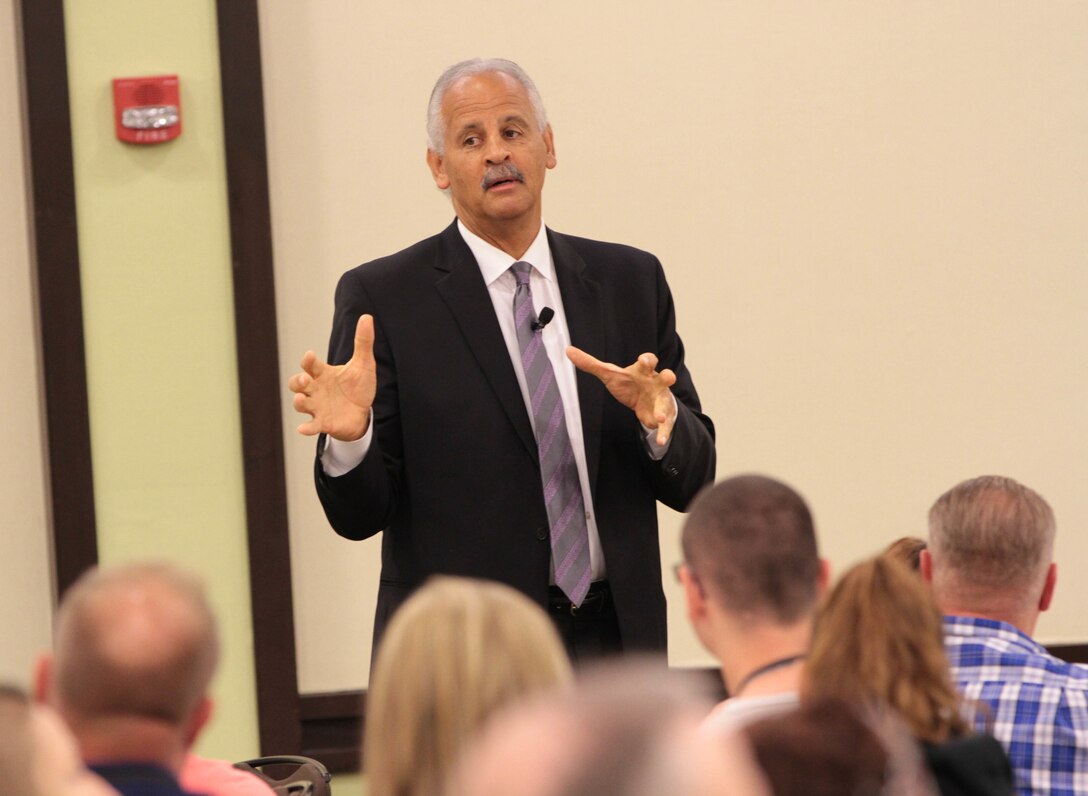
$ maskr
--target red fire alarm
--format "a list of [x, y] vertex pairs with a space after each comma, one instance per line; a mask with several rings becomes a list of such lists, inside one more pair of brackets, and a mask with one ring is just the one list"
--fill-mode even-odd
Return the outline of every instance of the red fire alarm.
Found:
[[177, 75], [162, 75], [142, 78], [119, 78], [113, 80], [116, 136], [123, 142], [138, 144], [158, 144], [177, 138], [181, 132], [179, 83]]

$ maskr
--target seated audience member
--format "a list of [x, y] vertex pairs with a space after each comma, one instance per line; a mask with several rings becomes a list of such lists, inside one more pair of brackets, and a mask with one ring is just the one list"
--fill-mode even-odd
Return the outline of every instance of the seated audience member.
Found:
[[47, 706], [31, 703], [25, 692], [11, 687], [0, 685], [0, 793], [22, 796], [117, 796], [117, 792], [85, 767], [80, 759], [75, 741], [59, 717]]
[[508, 702], [541, 691], [568, 685], [572, 677], [571, 667], [554, 625], [539, 607], [522, 594], [502, 584], [451, 577], [435, 577], [410, 597], [395, 613], [378, 648], [367, 697], [364, 762], [370, 796], [434, 796], [439, 790], [459, 750], [489, 715]]
[[927, 545], [926, 541], [918, 537], [905, 536], [893, 541], [880, 555], [891, 557], [907, 565], [910, 570], [917, 572], [920, 568], [920, 556], [922, 551], [926, 549]]
[[551, 693], [512, 705], [494, 716], [471, 743], [452, 773], [445, 796], [771, 796], [739, 732], [722, 736], [699, 731], [710, 701], [695, 687], [702, 684], [662, 669], [658, 663], [626, 658], [582, 670], [575, 690]]
[[827, 565], [818, 556], [812, 516], [802, 497], [785, 484], [756, 474], [730, 478], [703, 491], [692, 504], [682, 532], [684, 560], [678, 571], [685, 593], [688, 616], [702, 644], [720, 661], [723, 680], [730, 697], [716, 707], [705, 723], [708, 730], [726, 730], [761, 716], [796, 707], [803, 661], [808, 650], [813, 612], [827, 582]]
[[749, 723], [739, 732], [748, 742], [754, 757], [775, 796], [936, 796], [935, 786], [914, 742], [899, 724], [859, 710], [856, 706], [835, 698], [821, 698], [806, 701], [800, 708]]
[[802, 688], [803, 701], [831, 696], [868, 711], [892, 710], [921, 745], [942, 794], [993, 796], [1011, 793], [1012, 775], [1001, 745], [989, 735], [972, 735], [962, 713], [961, 700], [952, 683], [943, 647], [941, 615], [928, 586], [902, 563], [886, 556], [878, 556], [850, 568], [833, 588], [817, 613]]
[[1057, 578], [1053, 550], [1056, 527], [1052, 509], [1039, 494], [1010, 478], [986, 476], [960, 483], [938, 499], [930, 511], [928, 550], [921, 555], [921, 573], [929, 582], [944, 615], [944, 638], [954, 680], [969, 702], [983, 706], [975, 715], [976, 727], [988, 729], [1005, 745], [1016, 774], [1018, 794], [1088, 794], [1088, 666], [1064, 663], [1031, 638], [1040, 614], [1049, 607]]
[[[137, 563], [86, 572], [65, 594], [57, 611], [53, 653], [40, 658], [36, 678], [37, 697], [56, 708], [74, 734], [85, 762], [123, 794], [185, 794], [177, 779], [193, 743], [211, 714], [211, 701], [207, 691], [219, 657], [216, 624], [200, 582], [178, 568], [166, 563]], [[201, 793], [234, 793], [238, 791], [214, 789], [202, 783]], [[271, 791], [255, 777], [248, 775], [261, 789], [258, 793]]]

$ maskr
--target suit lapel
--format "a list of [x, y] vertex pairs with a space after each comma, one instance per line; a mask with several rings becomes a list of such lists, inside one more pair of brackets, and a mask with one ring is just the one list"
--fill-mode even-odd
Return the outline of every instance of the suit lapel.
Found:
[[[605, 357], [606, 336], [600, 284], [593, 279], [591, 270], [569, 242], [566, 237], [549, 229], [548, 237], [556, 272], [571, 341], [573, 345], [595, 356]], [[577, 370], [576, 375], [584, 443], [590, 487], [594, 490], [600, 459], [603, 386], [595, 376]]]
[[499, 400], [522, 442], [536, 460], [537, 448], [525, 405], [502, 333], [495, 316], [495, 309], [475, 259], [460, 234], [454, 221], [440, 236], [439, 252], [435, 262], [436, 276], [436, 288], [459, 327], [474, 357]]

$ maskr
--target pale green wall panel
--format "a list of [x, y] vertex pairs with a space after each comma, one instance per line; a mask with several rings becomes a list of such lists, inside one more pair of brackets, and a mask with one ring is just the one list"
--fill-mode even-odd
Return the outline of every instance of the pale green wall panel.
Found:
[[[91, 427], [100, 558], [104, 565], [135, 558], [166, 557], [200, 571], [206, 580], [221, 623], [225, 654], [214, 686], [218, 712], [198, 745], [208, 755], [238, 760], [256, 754], [258, 746], [234, 328], [229, 229], [214, 2], [149, 3], [132, 0], [72, 0], [65, 4]], [[182, 135], [176, 141], [150, 146], [124, 145], [114, 137], [111, 79], [177, 73], [181, 83]]]

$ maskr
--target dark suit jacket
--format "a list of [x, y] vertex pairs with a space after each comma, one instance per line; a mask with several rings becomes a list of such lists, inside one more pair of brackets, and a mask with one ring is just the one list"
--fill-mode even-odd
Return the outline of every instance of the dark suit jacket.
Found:
[[[550, 557], [549, 533], [535, 440], [513, 367], [478, 265], [455, 224], [406, 250], [347, 271], [338, 284], [329, 362], [342, 363], [350, 359], [358, 315], [371, 312], [375, 318], [378, 385], [373, 411], [374, 444], [359, 467], [339, 477], [328, 477], [316, 462], [317, 489], [327, 517], [338, 534], [353, 539], [366, 538], [385, 528], [374, 640], [378, 640], [392, 612], [431, 574], [442, 573], [490, 579], [510, 584], [543, 605], [547, 600]], [[637, 417], [611, 397], [597, 378], [578, 372], [577, 382], [593, 505], [625, 649], [662, 651], [666, 645], [666, 612], [661, 580], [655, 500], [683, 511], [698, 490], [713, 478], [715, 466], [713, 424], [701, 411], [675, 329], [673, 303], [659, 262], [653, 255], [628, 247], [567, 236], [547, 231], [572, 343], [602, 360], [627, 366], [643, 352], [657, 353], [661, 368], [673, 368], [679, 414], [668, 453], [658, 462], [648, 457]]]

